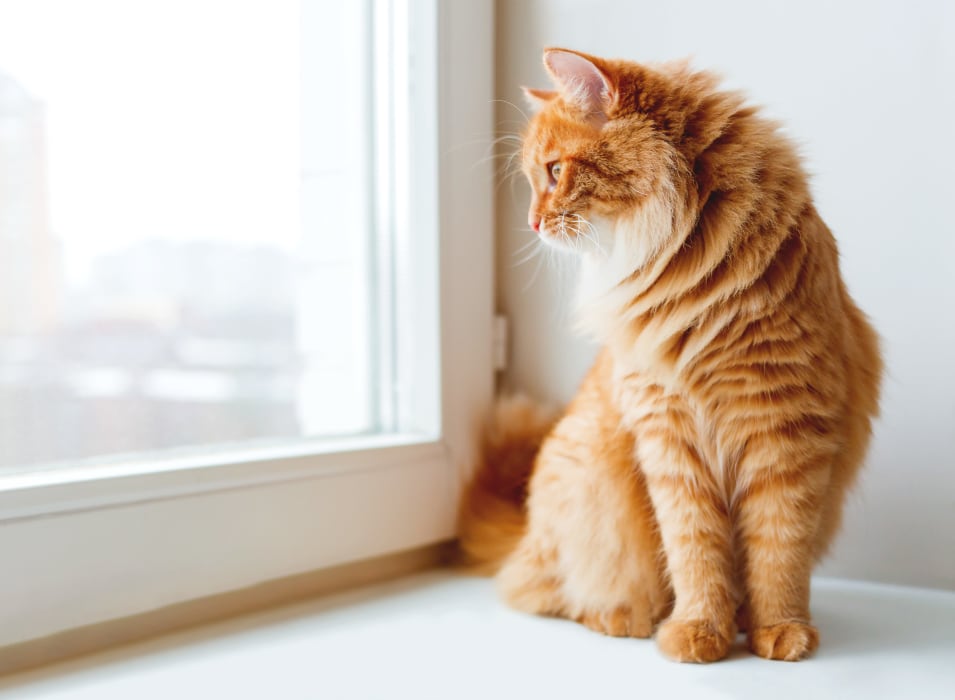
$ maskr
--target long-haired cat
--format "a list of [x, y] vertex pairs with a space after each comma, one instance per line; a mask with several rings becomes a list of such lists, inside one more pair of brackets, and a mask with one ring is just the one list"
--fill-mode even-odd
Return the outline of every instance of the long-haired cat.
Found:
[[715, 76], [680, 65], [648, 66], [552, 48], [543, 57], [556, 89], [525, 91], [539, 107], [523, 136], [523, 168], [532, 188], [529, 224], [546, 243], [574, 250], [581, 258], [579, 320], [604, 347], [571, 404], [556, 423], [524, 400], [503, 402], [495, 415], [483, 462], [462, 503], [461, 543], [471, 560], [496, 569], [500, 590], [510, 604], [527, 612], [567, 617], [608, 635], [647, 637], [653, 633], [667, 657], [704, 663], [725, 657], [739, 629], [746, 631], [752, 652], [771, 659], [801, 660], [819, 644], [809, 611], [810, 573], [839, 528], [843, 500], [863, 460], [877, 408], [882, 367], [876, 334], [848, 294], [839, 272], [836, 242], [813, 206], [804, 171], [792, 144], [738, 94], [719, 90]]

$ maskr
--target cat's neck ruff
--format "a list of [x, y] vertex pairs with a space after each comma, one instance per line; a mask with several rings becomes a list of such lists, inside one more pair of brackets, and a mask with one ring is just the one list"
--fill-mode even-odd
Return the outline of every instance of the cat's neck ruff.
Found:
[[674, 197], [668, 192], [649, 199], [633, 211], [614, 219], [596, 217], [592, 219], [599, 244], [582, 255], [576, 303], [576, 329], [603, 343], [611, 343], [616, 335], [631, 323], [629, 309], [634, 299], [649, 287], [674, 251], [673, 240], [681, 241], [684, 237], [674, 230]]

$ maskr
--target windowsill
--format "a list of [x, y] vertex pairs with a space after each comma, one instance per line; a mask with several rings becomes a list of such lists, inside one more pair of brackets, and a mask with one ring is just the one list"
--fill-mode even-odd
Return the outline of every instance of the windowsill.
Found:
[[550, 697], [764, 697], [769, 688], [774, 699], [789, 697], [873, 698], [877, 697], [950, 698], [955, 684], [955, 593], [826, 579], [814, 582], [813, 609], [823, 642], [814, 659], [798, 664], [764, 661], [738, 649], [727, 661], [707, 666], [687, 666], [664, 661], [651, 641], [606, 638], [562, 620], [535, 618], [511, 611], [498, 602], [490, 580], [461, 577], [446, 571], [436, 571], [202, 627], [0, 680], [0, 697], [35, 698], [57, 697], [111, 699], [166, 697], [294, 698], [413, 697], [427, 698]]

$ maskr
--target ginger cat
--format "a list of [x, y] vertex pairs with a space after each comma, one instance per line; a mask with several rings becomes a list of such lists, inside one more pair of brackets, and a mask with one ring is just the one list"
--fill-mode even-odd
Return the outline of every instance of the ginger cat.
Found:
[[809, 611], [810, 572], [838, 531], [844, 498], [862, 463], [877, 410], [882, 367], [876, 334], [848, 294], [839, 272], [836, 242], [813, 206], [806, 177], [792, 144], [738, 94], [719, 90], [715, 76], [680, 65], [649, 66], [550, 48], [543, 58], [556, 90], [525, 90], [538, 107], [523, 138], [523, 169], [533, 189], [528, 223], [546, 243], [572, 250], [581, 257], [579, 323], [602, 343], [603, 350], [558, 423], [525, 400], [503, 401], [494, 416], [482, 464], [461, 505], [461, 545], [470, 560], [496, 570], [501, 593], [511, 605], [527, 612], [565, 617], [612, 636], [655, 637], [662, 652], [677, 661], [710, 662], [727, 656], [739, 628], [747, 633], [749, 648], [761, 657], [796, 661], [811, 654], [819, 642]]

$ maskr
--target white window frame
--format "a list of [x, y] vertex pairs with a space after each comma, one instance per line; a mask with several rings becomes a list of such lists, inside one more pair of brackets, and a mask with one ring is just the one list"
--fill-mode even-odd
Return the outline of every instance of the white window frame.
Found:
[[434, 111], [420, 126], [432, 128], [431, 166], [423, 172], [436, 196], [428, 206], [436, 229], [437, 298], [430, 301], [438, 316], [440, 431], [437, 437], [405, 435], [345, 440], [293, 443], [289, 447], [249, 450], [224, 460], [222, 455], [21, 475], [0, 480], [0, 647], [286, 576], [439, 542], [454, 536], [455, 512], [464, 473], [473, 459], [475, 430], [492, 397], [493, 221], [492, 167], [485, 161], [493, 127], [493, 1], [410, 0], [431, 19], [423, 28], [433, 46], [433, 95], [419, 95]]

